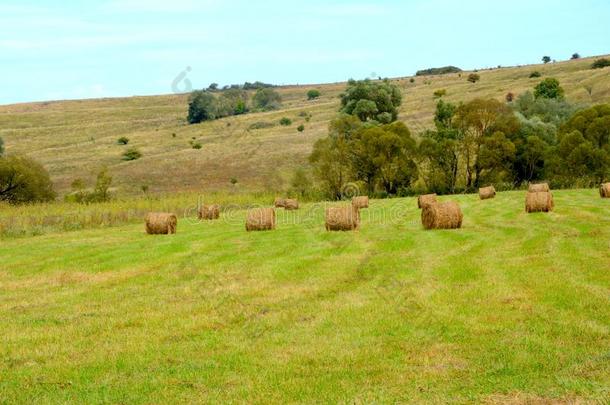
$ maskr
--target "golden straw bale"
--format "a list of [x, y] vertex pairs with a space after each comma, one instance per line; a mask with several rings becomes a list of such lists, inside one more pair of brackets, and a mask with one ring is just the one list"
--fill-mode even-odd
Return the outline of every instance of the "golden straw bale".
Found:
[[425, 229], [450, 229], [461, 228], [463, 217], [462, 211], [457, 203], [450, 201], [450, 202], [427, 204], [422, 209], [421, 217], [422, 223]]
[[172, 213], [148, 213], [145, 219], [145, 229], [148, 234], [175, 234], [177, 227], [177, 216]]
[[279, 208], [284, 208], [285, 204], [285, 199], [277, 197], [276, 197], [274, 201], [274, 207]]
[[491, 186], [479, 188], [479, 195], [481, 200], [490, 199], [494, 198], [496, 194], [496, 190], [492, 184]]
[[367, 196], [357, 196], [352, 198], [352, 206], [355, 208], [361, 209], [365, 208], [369, 208], [369, 197]]
[[554, 203], [553, 198], [551, 192], [528, 192], [526, 196], [526, 204], [525, 209], [527, 213], [538, 212], [547, 212], [552, 211], [554, 207]]
[[432, 204], [437, 202], [436, 198], [437, 194], [429, 194], [425, 195], [420, 195], [418, 198], [418, 208], [422, 208], [427, 205]]
[[550, 190], [549, 184], [547, 183], [532, 184], [530, 183], [528, 187], [528, 192], [549, 192]]
[[610, 183], [605, 183], [600, 186], [600, 196], [603, 198], [610, 198]]
[[219, 218], [220, 214], [220, 206], [215, 204], [211, 205], [202, 205], [199, 209], [198, 214], [198, 218], [201, 220], [214, 220]]
[[276, 224], [276, 220], [275, 211], [273, 208], [258, 208], [254, 209], [250, 209], [247, 214], [246, 225], [246, 231], [254, 231], [271, 230], [275, 229]]
[[287, 210], [296, 210], [299, 208], [299, 204], [297, 199], [285, 199], [284, 202], [284, 208]]
[[359, 210], [352, 206], [347, 206], [343, 207], [330, 207], [326, 209], [325, 218], [325, 227], [327, 231], [341, 231], [358, 230], [360, 223], [360, 217]]

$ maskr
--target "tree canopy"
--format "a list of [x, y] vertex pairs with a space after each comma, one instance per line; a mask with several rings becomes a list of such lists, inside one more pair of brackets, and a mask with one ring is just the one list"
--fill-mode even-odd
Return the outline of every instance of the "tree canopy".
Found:
[[376, 81], [367, 79], [360, 81], [350, 80], [344, 93], [340, 95], [341, 101], [341, 112], [356, 116], [363, 122], [372, 121], [386, 124], [395, 121], [398, 116], [398, 109], [402, 100], [402, 95], [399, 88], [388, 80]]
[[48, 172], [44, 169], [42, 165], [31, 159], [23, 156], [8, 156], [0, 158], [0, 201], [4, 201], [14, 204], [51, 201], [56, 197]]

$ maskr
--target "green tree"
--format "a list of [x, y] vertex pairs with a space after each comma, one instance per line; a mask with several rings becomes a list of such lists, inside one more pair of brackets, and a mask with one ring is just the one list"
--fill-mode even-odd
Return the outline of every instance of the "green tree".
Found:
[[301, 197], [305, 197], [309, 193], [311, 192], [313, 186], [312, 182], [304, 168], [300, 167], [295, 170], [293, 177], [291, 181], [291, 187], [294, 192]]
[[543, 123], [550, 123], [558, 127], [573, 115], [576, 110], [575, 107], [563, 99], [547, 98], [535, 98], [532, 92], [528, 91], [518, 96], [513, 106], [514, 110], [526, 118], [531, 119], [535, 117], [539, 118]]
[[581, 57], [579, 53], [574, 53], [573, 55], [572, 53], [571, 59], [573, 60], [580, 59], [580, 57]]
[[199, 123], [204, 121], [217, 119], [217, 102], [215, 96], [209, 92], [197, 90], [192, 92], [189, 99], [188, 115], [187, 119], [190, 124]]
[[560, 85], [558, 80], [554, 78], [546, 78], [536, 86], [534, 90], [534, 95], [536, 99], [541, 98], [553, 99], [562, 100], [564, 97], [564, 90]]
[[56, 196], [48, 173], [43, 166], [31, 159], [23, 156], [10, 156], [0, 158], [0, 201], [4, 201], [14, 204], [34, 202], [42, 202], [54, 200]]
[[549, 56], [543, 56], [542, 61], [544, 64], [548, 64], [547, 63], [551, 62], [551, 57]]
[[512, 174], [511, 170], [516, 156], [516, 149], [514, 144], [511, 140], [507, 138], [503, 132], [498, 131], [483, 139], [478, 159], [478, 165], [480, 169], [480, 175], [481, 179], [487, 182], [495, 182], [505, 180], [511, 180]]
[[312, 89], [307, 92], [307, 96], [308, 100], [313, 100], [319, 98], [321, 94], [319, 90], [316, 89]]
[[231, 88], [223, 91], [218, 98], [217, 105], [218, 105], [216, 114], [217, 118], [225, 117], [227, 116], [244, 114], [248, 112], [248, 92], [239, 88]]
[[281, 104], [281, 97], [279, 93], [270, 87], [264, 88], [259, 88], [253, 96], [252, 101], [254, 108], [261, 110], [266, 111], [274, 110], [280, 108]]
[[362, 122], [371, 121], [376, 121], [382, 123], [389, 123], [395, 121], [398, 115], [398, 109], [402, 100], [402, 95], [399, 88], [386, 79], [382, 81], [371, 81], [369, 78], [362, 81], [349, 80], [346, 90], [341, 95], [341, 112], [351, 115], [357, 116]]
[[96, 178], [96, 183], [92, 194], [89, 201], [108, 201], [110, 198], [109, 189], [112, 183], [112, 177], [109, 173], [107, 167], [103, 167], [97, 175]]

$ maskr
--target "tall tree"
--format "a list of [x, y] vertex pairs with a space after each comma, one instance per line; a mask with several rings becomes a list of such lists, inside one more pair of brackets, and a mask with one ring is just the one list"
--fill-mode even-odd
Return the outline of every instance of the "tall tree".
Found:
[[368, 79], [361, 81], [350, 80], [346, 89], [341, 96], [341, 112], [356, 116], [363, 122], [370, 121], [374, 121], [385, 124], [395, 121], [398, 115], [398, 109], [402, 100], [402, 95], [399, 88], [386, 79], [382, 81], [372, 81]]

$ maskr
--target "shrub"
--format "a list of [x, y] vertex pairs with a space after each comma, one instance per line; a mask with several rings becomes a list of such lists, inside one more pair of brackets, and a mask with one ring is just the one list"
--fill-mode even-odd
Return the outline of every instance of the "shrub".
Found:
[[414, 78], [410, 78], [409, 82], [412, 83], [416, 82], [415, 81], [415, 79]]
[[547, 78], [538, 84], [535, 88], [534, 94], [535, 98], [541, 98], [556, 99], [561, 100], [564, 96], [564, 92], [563, 88], [559, 85], [559, 81], [554, 78]]
[[511, 92], [510, 92], [506, 94], [505, 98], [508, 103], [512, 102], [514, 99], [514, 94]]
[[189, 101], [188, 114], [187, 119], [190, 124], [198, 123], [209, 120], [213, 120], [217, 118], [216, 111], [217, 113], [217, 103], [214, 95], [206, 91], [195, 91], [191, 93]]
[[542, 61], [544, 64], [548, 64], [547, 63], [551, 62], [551, 57], [549, 56], [543, 56]]
[[141, 153], [138, 149], [134, 148], [129, 148], [128, 150], [124, 152], [122, 156], [122, 160], [127, 161], [137, 160], [138, 159], [142, 157]]
[[319, 90], [315, 89], [312, 89], [307, 92], [307, 96], [308, 100], [313, 100], [320, 97], [321, 94]]
[[129, 139], [128, 138], [123, 136], [124, 137], [120, 137], [117, 141], [117, 144], [122, 145], [127, 145], [129, 143]]
[[475, 83], [479, 81], [480, 79], [480, 75], [476, 73], [472, 73], [468, 75], [467, 81], [472, 82], [470, 83]]
[[230, 182], [233, 186], [234, 185], [238, 183], [238, 180], [234, 177], [233, 176], [230, 180]]
[[303, 124], [302, 124], [298, 126], [297, 129], [298, 132], [303, 132], [305, 128]]
[[191, 140], [189, 143], [193, 149], [200, 149], [202, 148], [202, 144], [201, 143], [197, 141]]
[[579, 53], [574, 53], [571, 57], [572, 60], [579, 59], [580, 59], [581, 55], [580, 57]]
[[23, 156], [10, 156], [0, 158], [0, 201], [5, 201], [11, 204], [16, 204], [34, 202], [42, 202], [54, 200], [56, 195], [53, 189], [53, 185], [47, 172], [42, 165], [31, 159]]
[[429, 75], [441, 75], [451, 73], [458, 73], [462, 71], [460, 68], [453, 66], [444, 66], [446, 67], [435, 68], [431, 68], [423, 70], [420, 70], [416, 72], [416, 76]]
[[281, 106], [281, 96], [276, 91], [271, 88], [261, 88], [257, 90], [252, 99], [253, 107], [265, 111], [277, 109]]
[[530, 73], [529, 78], [539, 78], [543, 75], [538, 71], [535, 71]]
[[252, 123], [249, 127], [250, 130], [262, 129], [274, 127], [275, 125], [274, 123], [270, 122], [259, 121], [259, 122]]
[[604, 58], [599, 58], [601, 59], [597, 59], [592, 65], [592, 69], [598, 69], [608, 67], [610, 66], [610, 59]]
[[435, 98], [440, 98], [446, 95], [447, 93], [446, 89], [441, 89], [437, 90], [433, 93]]
[[281, 126], [290, 126], [292, 124], [292, 120], [286, 117], [282, 117], [279, 122]]

